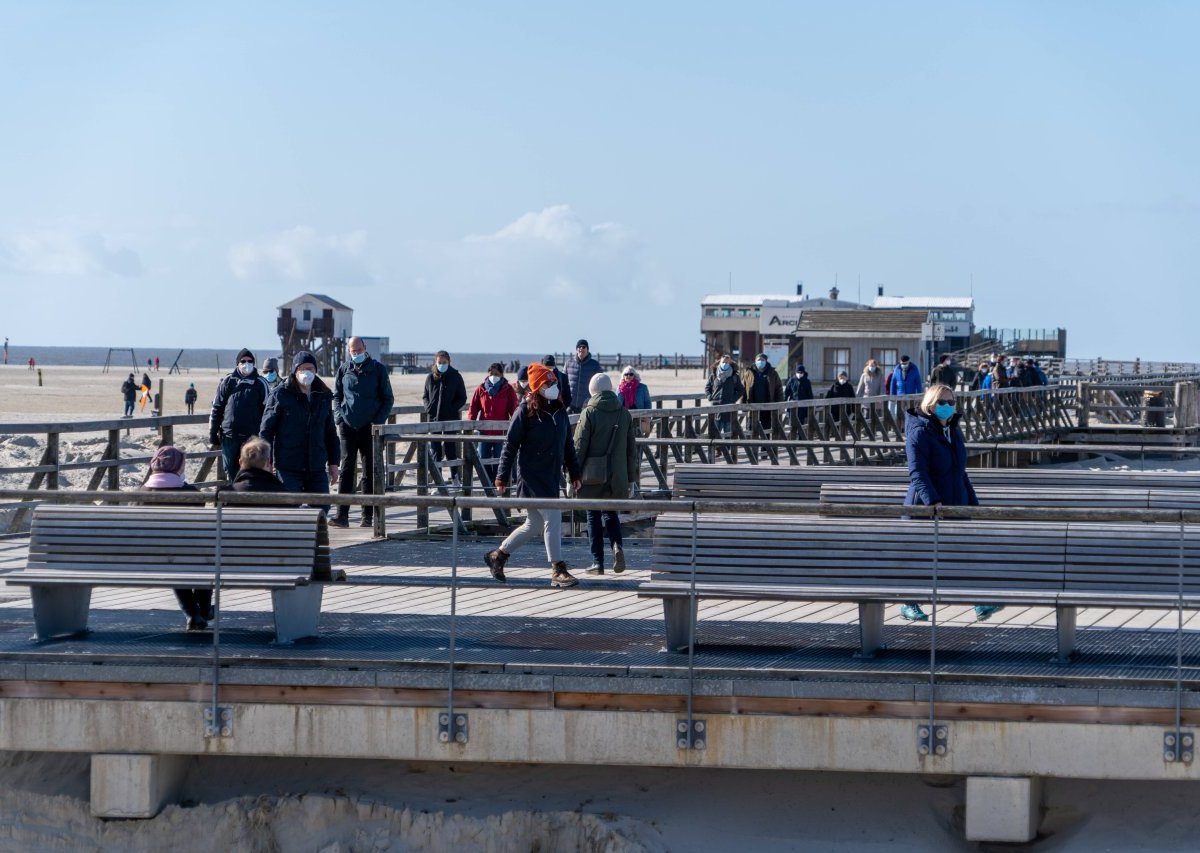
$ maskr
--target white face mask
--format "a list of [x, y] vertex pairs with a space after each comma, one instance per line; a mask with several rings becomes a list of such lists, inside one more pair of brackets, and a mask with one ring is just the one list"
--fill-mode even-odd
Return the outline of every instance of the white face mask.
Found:
[[554, 401], [558, 399], [559, 395], [559, 388], [556, 384], [551, 386], [545, 386], [539, 390], [543, 397], [549, 401]]
[[243, 376], [249, 376], [255, 372], [255, 366], [251, 363], [240, 363], [238, 366], [239, 373]]
[[300, 383], [305, 386], [311, 385], [315, 379], [315, 373], [311, 371], [302, 371], [297, 374], [297, 378]]
[[487, 382], [489, 385], [494, 386], [498, 384], [502, 381], [500, 376], [488, 376]]

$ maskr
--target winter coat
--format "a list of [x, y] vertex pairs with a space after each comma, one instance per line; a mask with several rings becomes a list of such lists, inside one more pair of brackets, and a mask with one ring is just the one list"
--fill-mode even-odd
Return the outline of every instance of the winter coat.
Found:
[[209, 422], [209, 439], [211, 444], [218, 444], [223, 436], [241, 442], [257, 433], [262, 422], [269, 392], [266, 381], [255, 372], [246, 378], [236, 371], [222, 378], [212, 403]]
[[568, 406], [573, 394], [572, 386], [567, 374], [555, 367], [552, 369], [555, 375], [560, 390], [558, 398], [564, 402]]
[[272, 445], [274, 464], [277, 470], [296, 472], [317, 472], [329, 465], [338, 465], [341, 460], [340, 445], [332, 414], [333, 394], [320, 378], [315, 379], [310, 394], [306, 396], [293, 376], [270, 396], [257, 434]]
[[1022, 365], [1018, 374], [1020, 383], [1022, 387], [1035, 387], [1041, 384], [1036, 370], [1031, 366]]
[[271, 472], [256, 468], [241, 467], [233, 482], [232, 490], [236, 492], [279, 493], [288, 491], [282, 482]]
[[[198, 395], [194, 388], [189, 387], [185, 393], [185, 404], [190, 405], [194, 404], [197, 401]], [[132, 391], [126, 396], [126, 400], [133, 400]]]
[[856, 396], [865, 397], [871, 397], [882, 396], [884, 393], [884, 379], [882, 375], [882, 371], [877, 371], [873, 376], [865, 371], [861, 375], [856, 387], [855, 392]]
[[652, 400], [651, 395], [646, 384], [639, 380], [634, 391], [634, 404], [630, 406], [624, 396], [624, 392], [620, 389], [627, 384], [623, 381], [618, 387], [617, 396], [625, 408], [632, 410], [647, 410], [652, 408]]
[[775, 368], [769, 364], [761, 373], [767, 380], [767, 398], [763, 400], [752, 400], [756, 378], [760, 373], [755, 366], [742, 371], [743, 394], [739, 402], [756, 403], [770, 403], [783, 401], [783, 387], [782, 382]]
[[588, 389], [590, 381], [594, 376], [602, 372], [599, 362], [590, 354], [585, 360], [581, 361], [576, 357], [569, 358], [566, 368], [570, 391], [570, 406], [575, 411], [580, 411], [588, 405], [590, 394]]
[[784, 401], [801, 401], [814, 399], [814, 394], [811, 381], [806, 373], [803, 377], [792, 375], [786, 384], [784, 391]]
[[565, 467], [572, 481], [578, 479], [580, 474], [567, 411], [560, 401], [549, 403], [543, 400], [542, 411], [536, 415], [531, 412], [526, 401], [521, 402], [511, 422], [503, 448], [496, 479], [505, 484], [516, 481], [516, 496], [558, 498], [560, 474]]
[[910, 362], [907, 371], [902, 370], [902, 364], [897, 364], [889, 378], [887, 385], [887, 395], [919, 394], [923, 389], [920, 373], [914, 362]]
[[[143, 485], [139, 491], [151, 491], [160, 492], [165, 491], [196, 492], [200, 491], [195, 485], [188, 483], [183, 483], [182, 485], [172, 486], [163, 486]], [[153, 502], [141, 504], [145, 506], [170, 506], [193, 507], [201, 506], [201, 504], [184, 502], [174, 503]]]
[[579, 493], [580, 498], [608, 498], [623, 499], [628, 497], [631, 484], [638, 481], [638, 455], [632, 417], [613, 391], [603, 391], [590, 398], [576, 425], [574, 435], [574, 450], [580, 466], [585, 465], [588, 457], [603, 457], [608, 450], [608, 481], [602, 484], [581, 486]]
[[950, 363], [945, 364], [940, 364], [931, 371], [930, 380], [931, 384], [943, 384], [953, 389], [957, 386], [959, 370]]
[[991, 378], [991, 383], [990, 387], [996, 389], [1009, 387], [1011, 383], [1006, 369], [997, 363], [992, 369], [990, 374]]
[[334, 400], [334, 422], [339, 426], [345, 424], [352, 429], [356, 430], [368, 425], [386, 423], [394, 403], [394, 396], [387, 370], [384, 365], [368, 356], [362, 364], [356, 365], [349, 361], [339, 366], [335, 377]]
[[133, 402], [136, 398], [138, 387], [139, 387], [132, 378], [128, 379], [122, 384], [121, 389], [125, 402]]
[[967, 455], [964, 438], [958, 426], [961, 415], [957, 412], [945, 427], [934, 417], [915, 409], [909, 409], [905, 423], [906, 439], [906, 452], [910, 483], [905, 500], [905, 505], [931, 505], [938, 502], [947, 505], [979, 505], [966, 469]]
[[437, 373], [436, 368], [427, 376], [422, 397], [423, 405], [430, 421], [452, 421], [461, 419], [461, 411], [467, 403], [467, 398], [464, 381], [460, 372], [451, 365], [444, 374]]
[[[485, 380], [475, 391], [471, 400], [468, 412], [468, 420], [509, 421], [515, 413], [520, 402], [518, 395], [513, 386], [502, 379], [495, 387], [489, 386]], [[481, 430], [480, 435], [498, 435], [503, 434], [502, 430]]]
[[744, 395], [744, 387], [736, 369], [732, 369], [723, 375], [720, 370], [714, 369], [710, 374], [705, 386], [705, 394], [713, 405], [728, 405], [737, 403]]
[[[854, 387], [850, 385], [849, 381], [842, 383], [835, 381], [827, 391], [824, 399], [846, 398], [854, 399], [855, 395]], [[840, 421], [841, 416], [844, 412], [848, 417], [852, 412], [853, 406], [848, 405], [844, 406], [830, 406], [830, 411], [835, 421]]]

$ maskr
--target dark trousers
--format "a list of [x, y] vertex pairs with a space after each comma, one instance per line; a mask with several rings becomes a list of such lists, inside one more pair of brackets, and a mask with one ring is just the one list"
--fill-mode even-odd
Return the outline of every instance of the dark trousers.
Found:
[[[342, 459], [338, 482], [338, 495], [354, 494], [356, 485], [358, 461], [361, 456], [363, 477], [363, 494], [374, 494], [374, 472], [372, 464], [372, 444], [371, 423], [357, 429], [344, 424], [339, 429]], [[340, 505], [337, 511], [338, 517], [344, 519], [348, 517], [349, 505]], [[366, 506], [363, 510], [363, 517], [368, 520], [373, 519], [372, 507]]]
[[[327, 469], [313, 472], [309, 471], [288, 471], [280, 469], [276, 473], [288, 492], [305, 493], [330, 493], [330, 484]], [[328, 513], [329, 504], [314, 507]]]
[[501, 441], [481, 441], [479, 444], [479, 457], [485, 469], [493, 479], [498, 469], [499, 461], [502, 454], [504, 443]]
[[589, 542], [592, 557], [603, 566], [604, 538], [606, 533], [611, 544], [622, 544], [621, 528], [617, 512], [608, 511], [588, 510], [587, 515]]
[[[190, 415], [194, 414], [195, 403], [186, 403], [188, 412], [189, 416]], [[132, 402], [127, 404], [130, 413], [132, 413]]]
[[136, 400], [126, 399], [124, 403], [124, 415], [127, 417], [132, 417], [135, 403]]
[[209, 612], [212, 604], [213, 592], [211, 588], [199, 588], [197, 589], [175, 589], [174, 592], [181, 609], [188, 617], [207, 620], [211, 618]]
[[[432, 450], [435, 461], [439, 462], [446, 461], [455, 461], [459, 459], [459, 448], [457, 442], [436, 442], [431, 442]], [[459, 468], [456, 466], [450, 469], [450, 476], [456, 476], [459, 474]]]
[[232, 483], [240, 470], [239, 455], [244, 440], [221, 435], [221, 447], [222, 457], [228, 481]]

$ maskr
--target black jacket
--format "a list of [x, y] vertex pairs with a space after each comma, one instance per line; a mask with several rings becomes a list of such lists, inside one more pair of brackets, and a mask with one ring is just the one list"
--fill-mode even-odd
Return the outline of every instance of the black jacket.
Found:
[[599, 363], [589, 352], [588, 357], [581, 362], [577, 357], [572, 356], [567, 359], [566, 370], [569, 385], [560, 390], [561, 399], [565, 399], [573, 411], [580, 411], [587, 406], [590, 396], [589, 385], [592, 378], [603, 371]]
[[125, 401], [130, 402], [134, 401], [136, 397], [138, 386], [132, 378], [128, 378], [121, 387], [121, 390]]
[[793, 375], [787, 382], [785, 386], [784, 397], [784, 401], [801, 401], [814, 399], [814, 394], [811, 382], [807, 374], [802, 377]]
[[339, 367], [335, 378], [334, 401], [334, 420], [337, 425], [346, 424], [355, 430], [368, 425], [386, 423], [394, 403], [394, 396], [387, 370], [384, 365], [368, 356], [360, 366], [348, 361]]
[[959, 370], [950, 363], [940, 364], [931, 371], [930, 380], [931, 384], [942, 384], [954, 389], [958, 383], [959, 375]]
[[461, 419], [461, 413], [467, 402], [467, 396], [464, 381], [460, 372], [451, 365], [444, 374], [431, 373], [426, 379], [422, 400], [426, 412], [430, 421], [448, 421]]
[[496, 477], [504, 484], [517, 480], [516, 495], [524, 497], [558, 498], [560, 473], [565, 466], [572, 480], [580, 479], [580, 471], [568, 415], [561, 399], [550, 403], [543, 402], [542, 412], [535, 417], [529, 410], [526, 402], [522, 401], [510, 424]]
[[242, 467], [232, 483], [232, 490], [236, 492], [261, 492], [272, 493], [287, 492], [287, 489], [279, 479], [272, 473], [261, 469]]
[[[825, 395], [825, 399], [846, 398], [855, 398], [855, 387], [848, 382], [842, 383], [835, 381], [827, 391]], [[829, 406], [834, 420], [840, 420], [841, 416], [843, 412], [848, 415], [852, 413], [853, 406], [848, 405], [846, 406]]]
[[263, 419], [269, 390], [264, 379], [256, 373], [244, 377], [235, 371], [221, 379], [212, 404], [209, 422], [209, 442], [216, 445], [222, 436], [242, 441], [256, 434]]
[[293, 374], [285, 384], [274, 391], [268, 401], [258, 433], [265, 440], [272, 444], [274, 464], [277, 470], [301, 472], [314, 472], [341, 461], [340, 445], [332, 413], [332, 393], [320, 378], [315, 379], [310, 394], [305, 396]]

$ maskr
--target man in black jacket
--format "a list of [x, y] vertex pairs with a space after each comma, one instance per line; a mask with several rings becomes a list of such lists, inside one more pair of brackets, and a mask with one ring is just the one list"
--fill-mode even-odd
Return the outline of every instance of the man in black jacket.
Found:
[[257, 433], [263, 418], [269, 389], [264, 379], [258, 374], [253, 353], [244, 347], [238, 354], [234, 371], [220, 381], [212, 405], [209, 423], [209, 443], [221, 450], [227, 478], [231, 483], [238, 473], [240, 448], [247, 438]]
[[[461, 420], [461, 411], [468, 401], [462, 375], [451, 364], [450, 355], [445, 351], [439, 351], [425, 383], [422, 400], [429, 422]], [[432, 450], [436, 461], [456, 461], [459, 457], [458, 444], [454, 442], [432, 442]], [[455, 467], [452, 471], [452, 480], [455, 487], [461, 483], [458, 471]]]
[[[370, 357], [362, 340], [358, 336], [350, 338], [347, 346], [349, 361], [339, 367], [335, 379], [333, 416], [341, 443], [342, 461], [338, 483], [338, 495], [354, 493], [358, 457], [362, 460], [364, 494], [372, 494], [374, 490], [374, 471], [372, 465], [372, 425], [386, 423], [394, 402], [394, 395], [385, 365]], [[348, 527], [349, 505], [341, 504], [330, 523], [339, 527]], [[361, 526], [370, 527], [373, 521], [373, 507], [363, 506]]]
[[123, 417], [133, 417], [133, 413], [138, 387], [135, 380], [134, 374], [130, 373], [121, 388], [124, 401], [124, 413]]

